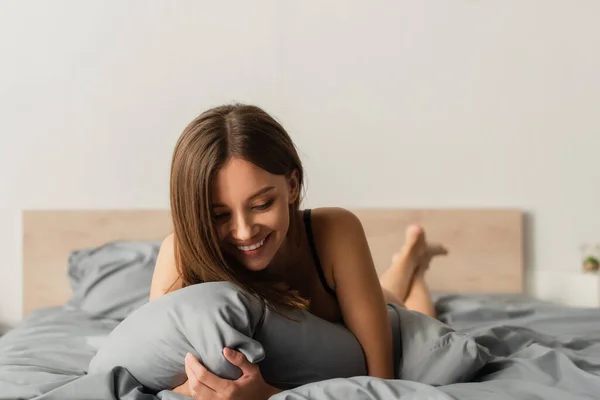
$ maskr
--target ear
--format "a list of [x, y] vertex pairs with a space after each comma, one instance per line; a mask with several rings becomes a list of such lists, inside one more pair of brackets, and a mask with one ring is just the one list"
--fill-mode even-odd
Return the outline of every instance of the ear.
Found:
[[288, 180], [289, 188], [289, 204], [293, 204], [298, 198], [300, 194], [299, 174], [297, 169], [294, 169], [291, 174]]

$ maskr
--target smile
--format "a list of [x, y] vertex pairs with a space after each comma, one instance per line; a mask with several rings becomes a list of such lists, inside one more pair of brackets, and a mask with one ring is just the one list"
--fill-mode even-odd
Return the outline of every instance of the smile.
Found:
[[239, 250], [244, 251], [250, 251], [255, 250], [263, 246], [266, 240], [266, 236], [264, 239], [257, 243], [251, 245], [245, 246], [236, 246]]

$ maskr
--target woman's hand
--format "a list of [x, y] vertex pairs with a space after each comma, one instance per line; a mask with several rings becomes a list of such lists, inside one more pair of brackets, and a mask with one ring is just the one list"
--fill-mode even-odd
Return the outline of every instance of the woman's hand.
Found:
[[268, 385], [263, 379], [258, 366], [249, 362], [242, 353], [226, 348], [223, 351], [225, 358], [232, 364], [240, 368], [242, 372], [242, 376], [236, 380], [231, 380], [223, 379], [209, 372], [192, 354], [188, 353], [185, 359], [185, 368], [188, 381], [174, 390], [178, 393], [190, 396], [197, 400], [266, 400], [281, 391]]

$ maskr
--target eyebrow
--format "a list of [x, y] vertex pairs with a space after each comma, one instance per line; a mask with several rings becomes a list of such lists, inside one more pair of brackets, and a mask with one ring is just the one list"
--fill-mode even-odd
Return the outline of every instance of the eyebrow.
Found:
[[[275, 189], [275, 187], [273, 186], [268, 186], [259, 190], [253, 194], [248, 198], [248, 202], [263, 194]], [[211, 208], [215, 208], [226, 207], [225, 205], [218, 203], [214, 203]]]

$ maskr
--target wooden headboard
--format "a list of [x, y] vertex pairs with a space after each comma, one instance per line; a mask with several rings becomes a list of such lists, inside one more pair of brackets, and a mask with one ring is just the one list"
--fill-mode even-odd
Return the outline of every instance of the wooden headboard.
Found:
[[[413, 222], [425, 227], [429, 240], [442, 242], [449, 248], [450, 256], [440, 258], [433, 263], [427, 278], [432, 291], [464, 293], [522, 292], [524, 284], [524, 255], [523, 214], [517, 210], [463, 209], [430, 210], [402, 209], [372, 210], [353, 210], [363, 222], [378, 273], [382, 272], [389, 266], [392, 255], [402, 246], [405, 227]], [[169, 210], [113, 210], [39, 211], [23, 211], [23, 309], [24, 315], [37, 308], [63, 304], [71, 295], [67, 274], [67, 259], [72, 250], [98, 246], [113, 240], [161, 240], [171, 232], [171, 222]]]

